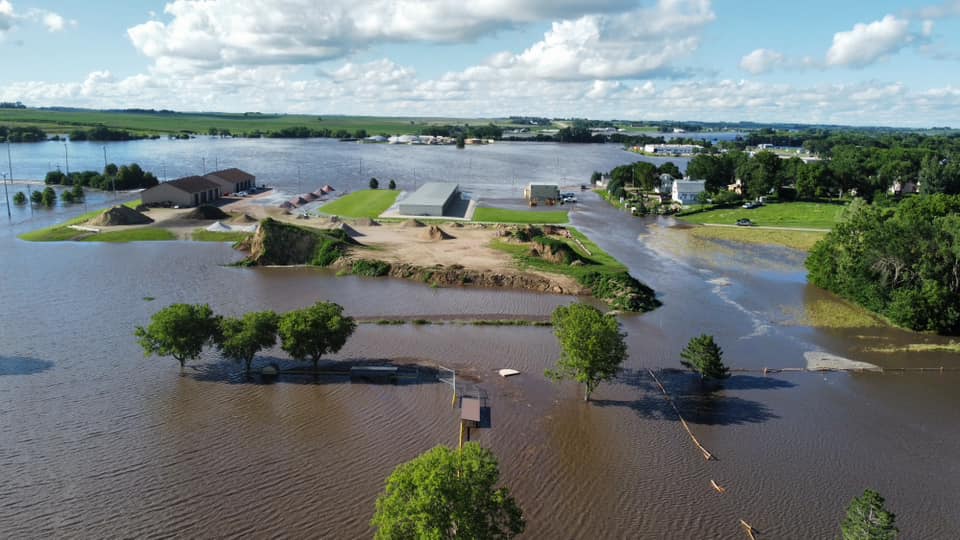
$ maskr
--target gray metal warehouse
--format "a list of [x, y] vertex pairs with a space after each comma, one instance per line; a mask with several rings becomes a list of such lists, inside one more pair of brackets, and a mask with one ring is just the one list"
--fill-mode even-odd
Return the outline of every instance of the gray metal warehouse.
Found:
[[415, 192], [405, 198], [398, 206], [399, 215], [442, 217], [460, 196], [458, 184], [448, 183], [431, 182], [423, 185]]

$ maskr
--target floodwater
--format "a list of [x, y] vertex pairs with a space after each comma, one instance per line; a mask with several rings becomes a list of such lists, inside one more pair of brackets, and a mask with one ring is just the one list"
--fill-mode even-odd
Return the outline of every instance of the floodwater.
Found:
[[[573, 223], [658, 291], [665, 306], [648, 314], [622, 316], [631, 354], [622, 378], [602, 386], [586, 404], [573, 384], [555, 384], [542, 376], [559, 353], [550, 328], [364, 324], [335, 359], [410, 361], [447, 366], [488, 394], [491, 424], [472, 436], [499, 456], [503, 479], [526, 512], [529, 538], [739, 538], [741, 517], [762, 532], [759, 538], [835, 538], [847, 502], [868, 487], [881, 491], [906, 538], [960, 538], [960, 444], [957, 372], [910, 374], [736, 374], [714, 393], [678, 369], [680, 348], [701, 331], [716, 335], [728, 363], [739, 368], [802, 367], [806, 351], [822, 351], [887, 366], [960, 366], [955, 354], [865, 352], [868, 346], [938, 341], [890, 328], [819, 329], [790, 323], [787, 309], [835, 299], [805, 283], [801, 256], [789, 250], [691, 242], [669, 219], [631, 219], [586, 193], [572, 214]], [[284, 377], [272, 385], [247, 381], [212, 351], [181, 374], [172, 358], [144, 358], [131, 333], [161, 307], [174, 302], [208, 302], [220, 313], [235, 315], [254, 309], [290, 310], [324, 299], [341, 303], [350, 314], [366, 317], [432, 316], [441, 317], [543, 316], [574, 298], [513, 291], [432, 288], [413, 282], [335, 276], [327, 271], [302, 268], [245, 269], [225, 266], [239, 257], [227, 245], [194, 243], [34, 244], [14, 239], [14, 235], [83, 210], [68, 208], [21, 218], [0, 233], [0, 289], [4, 306], [0, 332], [0, 529], [5, 538], [92, 537], [369, 537], [374, 502], [392, 468], [438, 444], [456, 445], [458, 426], [449, 386], [426, 377], [394, 386]], [[544, 167], [558, 154], [585, 174], [613, 159], [602, 146], [503, 145], [510, 152], [544, 152], [535, 162]], [[645, 369], [656, 369], [696, 436], [719, 459], [705, 462]], [[483, 193], [511, 182], [498, 177], [465, 186]], [[419, 154], [401, 167], [429, 169], [419, 159], [434, 148], [398, 147]], [[507, 380], [492, 373], [503, 366], [523, 372]], [[287, 360], [276, 348], [256, 361]], [[709, 488], [711, 478], [728, 490], [722, 496]], [[88, 204], [105, 204], [108, 195], [95, 195]], [[159, 146], [185, 141], [154, 141]]]

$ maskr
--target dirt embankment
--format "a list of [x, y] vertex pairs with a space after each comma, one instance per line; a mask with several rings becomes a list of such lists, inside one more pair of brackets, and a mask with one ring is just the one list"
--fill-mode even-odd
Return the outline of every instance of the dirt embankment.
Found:
[[439, 265], [428, 267], [400, 263], [391, 265], [387, 276], [413, 280], [442, 287], [448, 287], [468, 285], [481, 287], [522, 289], [548, 293], [577, 295], [588, 294], [589, 290], [570, 281], [553, 279], [538, 274], [487, 270], [471, 270], [458, 265], [448, 266]]

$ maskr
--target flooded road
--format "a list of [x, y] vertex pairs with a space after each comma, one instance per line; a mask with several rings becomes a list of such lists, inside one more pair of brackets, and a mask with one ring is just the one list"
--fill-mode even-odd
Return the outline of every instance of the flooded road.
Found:
[[[805, 283], [801, 255], [781, 249], [694, 242], [668, 219], [629, 219], [587, 193], [572, 215], [573, 223], [658, 292], [665, 306], [648, 314], [622, 316], [631, 354], [623, 378], [600, 387], [587, 405], [574, 385], [549, 382], [542, 374], [560, 354], [550, 328], [363, 324], [335, 359], [415, 361], [446, 365], [489, 394], [492, 426], [473, 435], [499, 457], [503, 477], [526, 513], [528, 538], [742, 538], [737, 519], [745, 519], [762, 532], [760, 538], [834, 538], [848, 501], [868, 487], [881, 491], [906, 538], [960, 538], [960, 431], [960, 377], [956, 374], [737, 373], [717, 392], [706, 392], [693, 377], [679, 372], [679, 351], [694, 334], [713, 333], [733, 368], [803, 367], [805, 351], [822, 351], [889, 367], [912, 365], [960, 367], [955, 355], [944, 353], [885, 353], [865, 351], [879, 342], [891, 346], [939, 339], [886, 328], [813, 328], [792, 321], [792, 310], [835, 299]], [[235, 315], [254, 309], [290, 310], [324, 299], [341, 303], [351, 315], [367, 317], [504, 315], [543, 316], [574, 298], [513, 291], [432, 288], [412, 282], [343, 277], [318, 269], [248, 269], [225, 266], [240, 256], [226, 245], [193, 243], [35, 244], [17, 241], [12, 234], [37, 227], [37, 217], [0, 233], [2, 312], [0, 340], [0, 531], [8, 538], [91, 537], [369, 537], [374, 501], [395, 465], [439, 444], [456, 444], [458, 425], [448, 386], [426, 377], [394, 386], [284, 377], [269, 386], [246, 381], [212, 352], [181, 374], [171, 358], [144, 358], [131, 333], [159, 308], [174, 302], [207, 302], [220, 313]], [[719, 459], [705, 462], [644, 370], [649, 367], [658, 372], [696, 436]], [[523, 374], [504, 380], [492, 371], [506, 366]], [[277, 348], [256, 361], [287, 360]], [[722, 496], [709, 487], [711, 478], [728, 490]]]

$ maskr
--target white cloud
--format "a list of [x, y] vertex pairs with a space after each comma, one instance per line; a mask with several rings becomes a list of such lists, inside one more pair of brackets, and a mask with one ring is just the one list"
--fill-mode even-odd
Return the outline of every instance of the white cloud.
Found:
[[586, 15], [574, 20], [555, 21], [543, 38], [520, 53], [502, 52], [494, 55], [483, 64], [466, 69], [459, 75], [468, 80], [548, 80], [559, 81], [624, 79], [679, 75], [673, 65], [677, 60], [690, 55], [699, 47], [698, 30], [715, 18], [709, 0], [659, 0], [654, 7], [639, 9], [615, 15]]
[[14, 21], [14, 12], [13, 5], [7, 0], [0, 0], [0, 33], [4, 32], [12, 28]]
[[922, 8], [917, 11], [916, 15], [921, 18], [928, 19], [937, 19], [960, 16], [960, 0], [949, 0], [939, 4], [927, 6]]
[[595, 80], [589, 90], [585, 93], [585, 97], [592, 99], [606, 99], [611, 97], [614, 95], [624, 91], [625, 87], [620, 81], [611, 81]]
[[783, 65], [785, 60], [784, 55], [776, 51], [762, 48], [753, 51], [742, 58], [739, 65], [741, 69], [753, 74], [760, 74], [768, 72]]
[[909, 31], [909, 20], [900, 19], [892, 15], [887, 15], [883, 19], [866, 24], [858, 23], [851, 30], [836, 33], [833, 38], [833, 43], [826, 55], [826, 65], [835, 66], [864, 67], [882, 58], [898, 51], [912, 42], [913, 38]]
[[172, 19], [167, 22], [152, 20], [129, 28], [127, 34], [134, 46], [145, 55], [169, 66], [213, 68], [228, 65], [304, 64], [339, 58], [375, 43], [414, 41], [439, 42], [462, 42], [505, 28], [538, 20], [620, 10], [631, 3], [627, 0], [486, 0], [479, 2], [464, 2], [460, 0], [435, 0], [428, 2], [413, 0], [369, 0], [363, 3], [352, 0], [327, 0], [320, 5], [309, 0], [210, 0], [206, 1], [174, 0], [163, 9]]
[[42, 15], [42, 21], [49, 32], [57, 32], [62, 31], [68, 22], [59, 14], [51, 12], [47, 12]]

